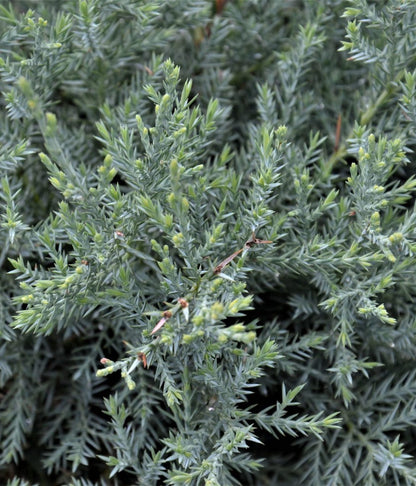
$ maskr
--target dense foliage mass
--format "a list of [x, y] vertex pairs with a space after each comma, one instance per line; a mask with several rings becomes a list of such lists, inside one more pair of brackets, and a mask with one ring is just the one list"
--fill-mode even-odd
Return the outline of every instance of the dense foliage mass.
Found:
[[0, 6], [0, 167], [1, 171], [0, 294], [0, 483], [10, 486], [130, 486], [134, 485], [257, 486], [416, 485], [416, 361], [416, 214], [414, 209], [416, 128], [416, 2], [412, 0], [60, 0], [16, 1]]

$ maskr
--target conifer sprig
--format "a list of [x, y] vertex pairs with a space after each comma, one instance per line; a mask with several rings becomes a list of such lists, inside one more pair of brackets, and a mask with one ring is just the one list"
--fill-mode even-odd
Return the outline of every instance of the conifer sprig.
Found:
[[415, 358], [415, 267], [414, 158], [416, 121], [415, 2], [350, 0], [304, 2], [188, 0], [184, 1], [68, 0], [60, 2], [22, 0], [0, 8], [0, 167], [0, 265], [0, 444], [0, 482], [12, 486], [121, 486], [126, 484], [171, 485], [349, 485], [416, 484], [413, 462], [416, 395]]

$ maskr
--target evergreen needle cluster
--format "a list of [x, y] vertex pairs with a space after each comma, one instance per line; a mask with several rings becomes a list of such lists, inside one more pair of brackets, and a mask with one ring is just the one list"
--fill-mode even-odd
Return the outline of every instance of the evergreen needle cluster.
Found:
[[416, 485], [416, 213], [414, 208], [416, 131], [416, 2], [412, 0], [38, 0], [18, 0], [0, 5], [0, 265], [0, 483], [9, 486], [182, 486], [343, 486]]

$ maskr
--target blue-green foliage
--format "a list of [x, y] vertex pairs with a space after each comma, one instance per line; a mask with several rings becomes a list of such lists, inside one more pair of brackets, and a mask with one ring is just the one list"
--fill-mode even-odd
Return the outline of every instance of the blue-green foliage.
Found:
[[2, 111], [0, 118], [1, 219], [0, 280], [0, 477], [7, 486], [51, 485], [94, 486], [145, 484], [224, 486], [232, 485], [416, 485], [414, 429], [416, 425], [415, 322], [415, 269], [414, 155], [416, 131], [416, 3], [409, 1], [322, 0], [318, 1], [226, 0], [86, 0], [46, 1], [23, 1], [0, 7], [0, 80]]

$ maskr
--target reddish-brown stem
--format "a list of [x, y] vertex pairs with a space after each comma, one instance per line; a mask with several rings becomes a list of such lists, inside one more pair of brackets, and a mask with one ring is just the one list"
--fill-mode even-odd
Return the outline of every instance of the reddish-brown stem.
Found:
[[250, 248], [256, 244], [268, 244], [273, 242], [270, 240], [261, 240], [255, 237], [255, 233], [253, 231], [251, 238], [247, 240], [243, 247], [232, 254], [225, 259], [218, 265], [216, 266], [214, 270], [214, 274], [220, 273], [224, 267], [230, 263], [233, 259], [241, 253], [241, 252]]
[[214, 272], [216, 274], [221, 272], [223, 268], [227, 265], [239, 254], [245, 249], [243, 248], [235, 252], [222, 261], [219, 265], [215, 267]]

